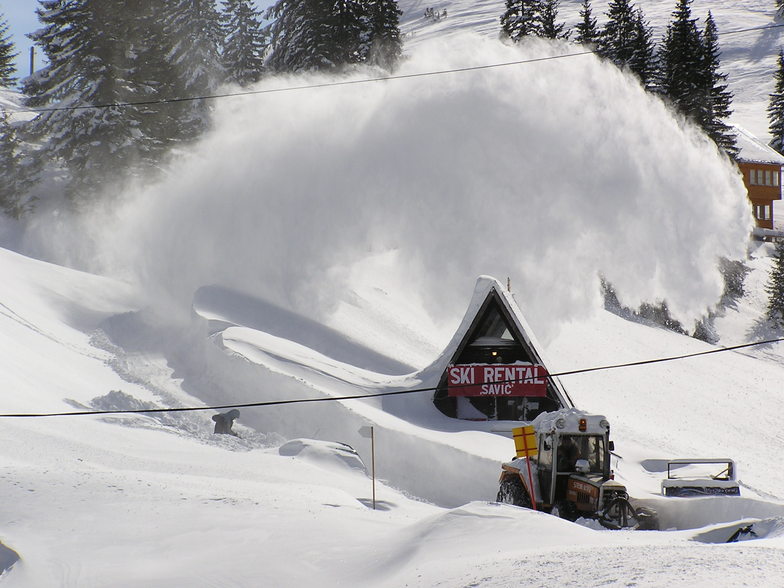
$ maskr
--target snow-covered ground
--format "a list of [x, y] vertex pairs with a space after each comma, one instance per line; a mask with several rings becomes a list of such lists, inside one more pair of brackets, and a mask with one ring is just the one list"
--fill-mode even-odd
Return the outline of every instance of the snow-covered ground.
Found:
[[[734, 95], [732, 122], [750, 130], [758, 137], [768, 138], [767, 104], [774, 85], [773, 75], [776, 68], [776, 57], [784, 35], [784, 28], [746, 31], [755, 28], [781, 24], [776, 18], [776, 3], [763, 0], [694, 0], [691, 5], [692, 15], [703, 28], [707, 12], [711, 11], [718, 28], [721, 49], [722, 71], [728, 75], [728, 83]], [[430, 39], [469, 31], [496, 38], [500, 27], [499, 20], [504, 8], [503, 2], [496, 0], [400, 0], [399, 4], [404, 13], [401, 19], [402, 28], [408, 35], [409, 47]], [[655, 41], [661, 42], [677, 2], [673, 0], [638, 0], [632, 4], [642, 9], [653, 30]], [[561, 0], [559, 7], [559, 21], [572, 28], [578, 23], [582, 0]], [[592, 13], [600, 27], [604, 25], [609, 0], [591, 0]], [[440, 13], [447, 10], [447, 17], [437, 20], [424, 18], [424, 10], [431, 6]]]
[[[242, 98], [220, 103], [215, 130], [157, 184], [123, 187], [115, 210], [85, 210], [78, 219], [53, 206], [43, 206], [22, 233], [5, 220], [0, 229], [0, 358], [0, 477], [5, 491], [0, 506], [0, 582], [9, 586], [569, 586], [776, 585], [784, 574], [784, 474], [781, 470], [780, 391], [784, 376], [784, 344], [562, 378], [577, 406], [609, 417], [616, 445], [615, 473], [634, 497], [660, 512], [661, 532], [613, 532], [494, 502], [501, 461], [512, 457], [513, 441], [487, 424], [447, 419], [433, 407], [428, 393], [359, 400], [323, 401], [330, 398], [428, 386], [434, 374], [429, 370], [461, 322], [477, 275], [491, 273], [510, 286], [556, 372], [705, 351], [716, 347], [604, 311], [598, 286], [600, 272], [616, 286], [626, 304], [665, 298], [686, 325], [716, 302], [723, 288], [715, 257], [749, 257], [745, 296], [715, 321], [720, 345], [729, 346], [774, 337], [762, 319], [772, 246], [747, 243], [751, 217], [738, 175], [693, 130], [681, 127], [629, 79], [589, 55], [534, 70], [525, 66], [386, 83]], [[493, 40], [499, 2], [400, 3], [409, 15], [431, 5], [450, 14], [437, 24], [406, 19], [410, 52], [403, 74], [567, 53], [569, 46], [502, 47]], [[738, 463], [742, 496], [708, 499], [662, 499], [660, 460], [676, 457], [730, 457]], [[214, 411], [41, 418], [7, 415], [225, 405], [307, 398], [319, 402], [240, 408], [236, 437], [212, 435]], [[720, 29], [752, 27], [773, 17], [760, 1], [716, 5]], [[359, 431], [372, 424], [376, 443], [376, 509], [372, 508], [370, 441]], [[754, 522], [757, 540], [723, 544], [738, 527]], [[650, 19], [667, 19], [671, 3], [640, 2]], [[748, 65], [750, 93], [768, 83]], [[268, 87], [322, 80], [267, 79]]]
[[[471, 425], [450, 421], [451, 431], [426, 401], [405, 401], [418, 416], [411, 422], [398, 418], [376, 402], [360, 401], [242, 410], [236, 437], [210, 435], [212, 412], [154, 416], [3, 418], [0, 428], [4, 498], [0, 513], [0, 541], [21, 557], [2, 578], [8, 586], [256, 585], [481, 586], [622, 585], [725, 584], [772, 585], [784, 571], [782, 480], [776, 392], [784, 378], [780, 349], [724, 354], [654, 366], [572, 377], [567, 383], [578, 405], [610, 416], [620, 456], [615, 471], [635, 496], [656, 505], [666, 532], [611, 532], [492, 502], [498, 465], [513, 449], [509, 437], [467, 430]], [[387, 377], [330, 358], [329, 349], [359, 344], [345, 333], [300, 327], [298, 338], [321, 335], [325, 353], [259, 329], [281, 318], [280, 310], [258, 303], [254, 328], [229, 325], [253, 300], [215, 289], [200, 296], [202, 310], [211, 301], [210, 323], [197, 314], [192, 326], [174, 331], [147, 321], [137, 293], [124, 284], [1, 251], [2, 274], [15, 277], [0, 286], [2, 305], [3, 413], [58, 412], [84, 408], [116, 409], [254, 401], [364, 392]], [[708, 345], [601, 311], [568, 327], [549, 347], [556, 370], [700, 350]], [[644, 469], [643, 459], [683, 456], [732, 456], [739, 463], [743, 497], [689, 500], [656, 498], [661, 473]], [[722, 319], [723, 338], [741, 342], [759, 316], [758, 293], [751, 293]], [[373, 511], [371, 479], [354, 456], [331, 441], [352, 443], [369, 465], [369, 443], [357, 430], [366, 423], [376, 427], [378, 483]], [[738, 525], [758, 520], [759, 540], [721, 545]], [[756, 287], [768, 261], [759, 250], [748, 284]], [[297, 436], [322, 440], [285, 442]]]

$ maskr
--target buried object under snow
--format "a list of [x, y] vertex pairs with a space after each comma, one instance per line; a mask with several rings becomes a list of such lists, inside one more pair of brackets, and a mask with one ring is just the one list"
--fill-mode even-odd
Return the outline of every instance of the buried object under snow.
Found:
[[551, 513], [569, 520], [575, 520], [581, 517], [596, 519], [603, 526], [610, 529], [658, 529], [658, 523], [655, 511], [647, 508], [636, 509], [630, 502], [625, 486], [611, 478], [610, 453], [613, 447], [609, 439], [609, 424], [604, 416], [590, 415], [575, 408], [540, 414], [533, 422], [537, 455], [530, 457], [530, 464], [523, 458], [516, 458], [503, 464], [497, 501], [530, 508], [535, 500], [536, 509]]
[[667, 478], [662, 480], [661, 486], [663, 495], [673, 497], [722, 496], [740, 496], [740, 489], [736, 477], [736, 468], [733, 460], [726, 458], [702, 458], [700, 459], [675, 459], [667, 462]]

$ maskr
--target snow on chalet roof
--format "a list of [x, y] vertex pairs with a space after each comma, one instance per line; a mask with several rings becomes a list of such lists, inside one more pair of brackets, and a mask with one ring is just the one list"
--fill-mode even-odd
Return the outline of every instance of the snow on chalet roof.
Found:
[[777, 164], [784, 165], [784, 157], [776, 151], [742, 127], [735, 126], [736, 136], [736, 144], [739, 151], [737, 158], [738, 161], [754, 163]]
[[[430, 380], [437, 381], [449, 365], [467, 334], [475, 318], [491, 291], [495, 290], [498, 296], [523, 339], [523, 343], [528, 347], [538, 363], [547, 367], [548, 365], [540, 344], [534, 335], [531, 328], [517, 304], [512, 294], [506, 290], [498, 280], [490, 276], [479, 276], [476, 282], [472, 299], [458, 328], [449, 343], [439, 357], [419, 374], [422, 381]], [[563, 406], [570, 408], [573, 404], [559, 379], [555, 377], [551, 379]]]

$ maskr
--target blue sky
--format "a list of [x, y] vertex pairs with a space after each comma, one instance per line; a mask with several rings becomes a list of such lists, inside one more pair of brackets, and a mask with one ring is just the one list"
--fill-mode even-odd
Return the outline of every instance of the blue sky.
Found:
[[9, 26], [13, 41], [19, 54], [17, 58], [17, 77], [22, 77], [29, 74], [29, 53], [32, 43], [24, 35], [40, 27], [35, 11], [39, 3], [34, 0], [0, 0], [0, 11]]

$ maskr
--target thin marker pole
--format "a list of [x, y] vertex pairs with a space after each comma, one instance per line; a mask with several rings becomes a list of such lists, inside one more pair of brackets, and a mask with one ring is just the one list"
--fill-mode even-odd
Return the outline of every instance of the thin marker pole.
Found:
[[373, 509], [376, 510], [376, 500], [375, 477], [375, 441], [374, 428], [375, 427], [371, 426], [371, 457], [372, 479], [372, 497]]

